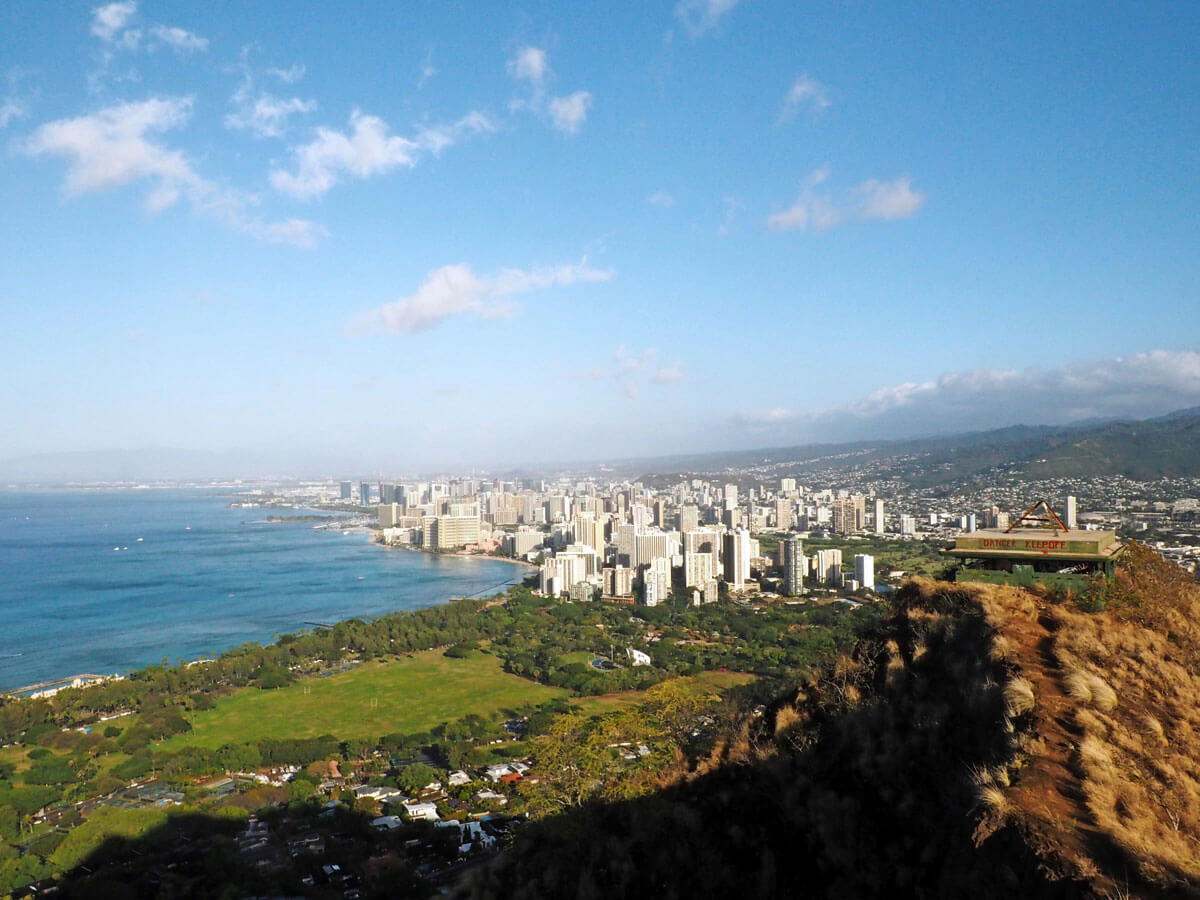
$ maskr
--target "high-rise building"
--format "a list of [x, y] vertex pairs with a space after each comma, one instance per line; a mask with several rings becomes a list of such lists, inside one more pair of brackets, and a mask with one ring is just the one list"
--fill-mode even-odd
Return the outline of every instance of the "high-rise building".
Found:
[[633, 569], [619, 565], [618, 566], [605, 568], [602, 571], [603, 582], [604, 586], [603, 591], [605, 596], [614, 597], [628, 597], [633, 595]]
[[598, 550], [603, 550], [604, 544], [603, 523], [597, 520], [593, 513], [578, 513], [575, 518], [572, 529], [576, 543], [590, 546]]
[[704, 584], [715, 577], [713, 558], [711, 554], [706, 552], [684, 553], [684, 574], [686, 588], [703, 588]]
[[739, 588], [750, 579], [750, 568], [751, 548], [750, 533], [744, 529], [739, 528], [724, 535], [724, 580], [733, 587]]
[[793, 525], [793, 507], [791, 499], [778, 499], [775, 504], [775, 514], [776, 526], [778, 529], [786, 531], [791, 529]]
[[369, 483], [364, 481], [360, 483], [359, 487], [360, 495], [360, 505], [365, 506], [370, 504], [371, 496], [371, 487]]
[[818, 583], [833, 587], [841, 586], [842, 552], [839, 548], [827, 550], [818, 550], [814, 556], [815, 564], [815, 576]]
[[680, 507], [679, 514], [679, 528], [681, 533], [691, 530], [696, 530], [699, 526], [699, 509], [694, 505], [685, 505]]
[[854, 533], [857, 529], [857, 512], [854, 500], [850, 498], [842, 498], [834, 501], [832, 505], [832, 527], [834, 531], [846, 535]]
[[874, 571], [874, 557], [868, 554], [856, 554], [854, 558], [855, 574], [854, 578], [860, 587], [871, 589], [873, 590], [875, 586]]
[[738, 498], [738, 488], [736, 484], [726, 484], [724, 487], [724, 509], [731, 510], [737, 508]]
[[783, 585], [785, 593], [790, 596], [799, 596], [803, 591], [803, 582], [807, 567], [807, 560], [803, 552], [803, 546], [800, 538], [791, 537], [781, 540], [781, 546], [783, 553], [782, 565], [784, 574]]
[[900, 533], [903, 535], [916, 535], [916, 517], [908, 515], [900, 515]]
[[[713, 528], [702, 528], [683, 532], [683, 551], [686, 565], [686, 558], [688, 554], [708, 554], [711, 558], [710, 577], [717, 578], [721, 570], [721, 547], [720, 532]], [[701, 586], [688, 581], [688, 586]]]
[[480, 519], [478, 515], [466, 516], [443, 515], [435, 517], [425, 517], [433, 520], [434, 537], [432, 543], [435, 549], [445, 550], [479, 543], [480, 537]]
[[646, 528], [650, 526], [652, 517], [650, 508], [643, 504], [639, 503], [635, 503], [630, 507], [631, 519], [633, 525], [640, 529]]
[[634, 540], [636, 565], [646, 564], [657, 557], [669, 558], [679, 553], [679, 545], [678, 536], [673, 533], [657, 531], [646, 531], [636, 534]]
[[1073, 530], [1077, 528], [1077, 504], [1076, 497], [1069, 495], [1065, 498], [1064, 515], [1064, 523], [1068, 529]]
[[637, 527], [630, 523], [622, 523], [617, 526], [615, 540], [617, 551], [617, 559], [618, 565], [624, 565], [632, 568], [636, 566], [636, 543]]
[[883, 499], [876, 498], [874, 502], [874, 530], [876, 534], [883, 534], [885, 531], [885, 516], [884, 503]]
[[644, 568], [642, 573], [643, 587], [643, 599], [646, 606], [654, 606], [666, 601], [669, 597], [671, 588], [671, 568], [669, 559], [661, 557], [655, 557]]
[[780, 478], [780, 491], [784, 493], [791, 493], [796, 491], [796, 478]]
[[348, 481], [342, 481], [340, 484], [340, 499], [345, 500], [352, 500], [352, 482]]

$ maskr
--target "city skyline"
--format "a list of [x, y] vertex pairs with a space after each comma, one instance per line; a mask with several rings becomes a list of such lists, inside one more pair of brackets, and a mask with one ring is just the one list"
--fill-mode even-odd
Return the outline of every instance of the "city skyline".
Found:
[[1170, 5], [994, 11], [816, 4], [803, 10], [731, 0], [595, 9], [480, 7], [476, 15], [294, 4], [285, 19], [237, 8], [128, 2], [6, 5], [0, 23], [12, 40], [0, 87], [0, 128], [6, 151], [0, 334], [6, 428], [0, 456], [157, 447], [311, 460], [394, 459], [396, 469], [649, 456], [1153, 415], [1200, 404], [1200, 369], [1195, 200], [1200, 76], [1189, 55], [1200, 12]]

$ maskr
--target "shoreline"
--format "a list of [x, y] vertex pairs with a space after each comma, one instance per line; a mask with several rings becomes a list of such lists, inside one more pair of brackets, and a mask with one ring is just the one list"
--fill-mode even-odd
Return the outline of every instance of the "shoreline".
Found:
[[445, 551], [429, 550], [409, 544], [389, 544], [381, 540], [381, 529], [371, 529], [367, 526], [361, 526], [370, 530], [373, 542], [389, 550], [405, 550], [437, 557], [448, 557], [464, 559], [477, 559], [510, 563], [536, 570], [539, 569], [536, 565], [525, 560], [502, 556], [495, 556], [485, 553], [469, 553], [462, 551]]
[[[48, 672], [39, 677], [22, 679], [11, 687], [0, 686], [0, 698], [27, 699], [26, 691], [39, 688], [71, 687], [71, 682], [85, 676], [91, 679], [122, 679], [157, 663], [151, 662], [120, 667], [98, 675], [94, 668], [81, 673], [55, 677], [54, 673]], [[408, 612], [449, 603], [462, 599], [473, 599], [476, 595], [451, 590], [442, 592], [431, 602], [413, 608], [393, 607], [375, 613], [347, 612], [337, 617], [337, 623], [355, 618], [375, 618], [400, 612]], [[445, 556], [460, 559], [478, 559], [486, 561], [498, 561], [536, 568], [526, 561], [479, 553], [448, 552], [442, 553], [426, 551], [420, 548], [403, 547], [434, 556]], [[235, 638], [227, 645], [215, 650], [201, 650], [196, 656], [181, 660], [184, 665], [192, 665], [210, 660], [238, 647], [251, 637], [240, 641]], [[366, 524], [339, 523], [340, 528], [316, 528], [331, 535], [336, 531], [362, 531], [369, 535], [370, 542], [391, 549], [378, 540], [379, 531]], [[277, 644], [280, 634], [307, 630], [302, 627], [257, 639], [265, 646]], [[307, 523], [286, 517], [284, 522], [271, 524], [300, 526]], [[522, 579], [514, 579], [518, 584]]]

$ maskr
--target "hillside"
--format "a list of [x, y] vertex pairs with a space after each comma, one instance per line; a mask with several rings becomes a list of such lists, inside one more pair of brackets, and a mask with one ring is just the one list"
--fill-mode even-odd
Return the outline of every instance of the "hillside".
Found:
[[1149, 420], [1096, 422], [1062, 426], [1014, 426], [984, 431], [898, 441], [863, 441], [839, 444], [814, 444], [699, 455], [628, 461], [618, 469], [641, 473], [648, 483], [668, 483], [681, 472], [717, 473], [730, 468], [763, 467], [779, 475], [810, 475], [870, 466], [882, 477], [896, 477], [916, 487], [933, 487], [967, 480], [998, 468], [1013, 475], [1032, 478], [1122, 475], [1138, 480], [1180, 476], [1200, 476], [1200, 410], [1192, 408]]
[[1110, 590], [1083, 603], [1008, 588], [911, 582], [900, 592], [888, 623], [807, 683], [733, 729], [687, 777], [637, 800], [590, 806], [536, 823], [522, 833], [514, 852], [502, 856], [461, 893], [471, 897], [777, 896], [1196, 897], [1200, 889], [1200, 587], [1148, 549], [1136, 548]]

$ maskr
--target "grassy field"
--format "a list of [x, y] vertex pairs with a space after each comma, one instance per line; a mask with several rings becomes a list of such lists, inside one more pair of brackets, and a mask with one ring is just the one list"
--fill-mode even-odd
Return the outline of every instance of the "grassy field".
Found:
[[341, 739], [373, 739], [389, 733], [415, 734], [471, 713], [490, 716], [497, 711], [568, 696], [565, 690], [540, 685], [502, 671], [498, 658], [478, 652], [465, 659], [447, 658], [439, 651], [429, 651], [387, 664], [372, 663], [328, 678], [308, 678], [279, 690], [242, 690], [219, 700], [214, 709], [190, 714], [193, 732], [173, 737], [159, 746], [166, 751], [191, 745], [210, 748], [267, 738], [308, 737], [331, 734]]
[[[578, 706], [588, 715], [598, 715], [636, 704], [644, 699], [645, 693], [640, 691], [622, 691], [587, 697], [575, 697], [569, 702]], [[719, 692], [731, 687], [753, 681], [755, 676], [745, 673], [710, 671], [688, 679], [698, 685], [704, 686]]]

